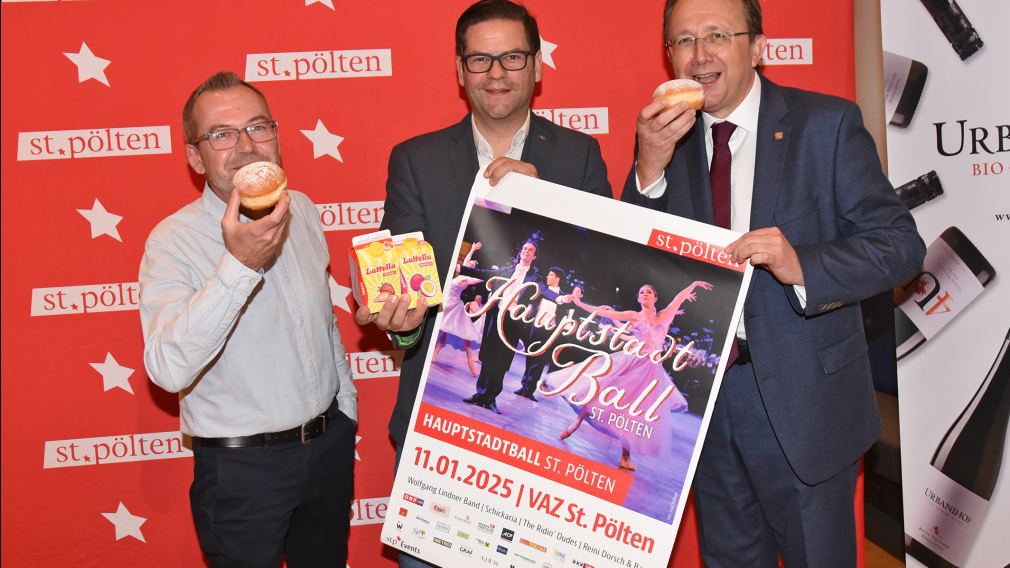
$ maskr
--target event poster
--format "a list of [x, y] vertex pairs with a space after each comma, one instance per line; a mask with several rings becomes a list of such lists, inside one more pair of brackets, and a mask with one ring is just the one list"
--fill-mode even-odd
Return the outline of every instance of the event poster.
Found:
[[436, 326], [382, 532], [382, 542], [438, 565], [540, 566], [553, 565], [666, 567], [750, 278], [751, 266], [733, 263], [723, 251], [737, 233], [511, 173], [493, 189], [478, 175], [457, 243], [457, 264], [443, 280], [446, 301]]

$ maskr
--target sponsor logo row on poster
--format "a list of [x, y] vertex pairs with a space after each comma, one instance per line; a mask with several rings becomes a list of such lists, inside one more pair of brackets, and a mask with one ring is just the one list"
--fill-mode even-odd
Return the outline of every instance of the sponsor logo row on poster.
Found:
[[410, 543], [420, 541], [429, 541], [454, 550], [463, 557], [480, 559], [485, 565], [495, 566], [502, 565], [518, 566], [521, 561], [527, 565], [546, 566], [569, 566], [585, 568], [594, 568], [592, 564], [586, 563], [576, 558], [570, 558], [568, 553], [558, 548], [551, 549], [545, 544], [553, 537], [572, 545], [555, 531], [527, 521], [530, 535], [517, 535], [519, 525], [507, 526], [497, 522], [476, 520], [466, 513], [454, 513], [451, 506], [427, 497], [419, 497], [406, 492], [402, 498], [410, 507], [400, 507], [397, 512], [396, 537], [387, 537], [387, 542], [393, 546], [408, 551], [420, 552], [420, 548]]

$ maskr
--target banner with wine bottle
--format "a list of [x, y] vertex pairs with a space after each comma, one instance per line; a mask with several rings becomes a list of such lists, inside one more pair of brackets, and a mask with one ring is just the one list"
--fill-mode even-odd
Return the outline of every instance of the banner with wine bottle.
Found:
[[1010, 107], [1006, 103], [1010, 86], [1005, 64], [1010, 58], [1010, 38], [1006, 32], [1010, 4], [985, 0], [907, 0], [880, 3], [884, 53], [884, 107], [889, 121], [887, 146], [889, 175], [903, 201], [910, 209], [929, 248], [920, 275], [894, 290], [897, 349], [905, 542], [908, 565], [933, 567], [1003, 567], [1010, 564], [1006, 535], [1010, 520], [1010, 488], [1006, 434], [1010, 409], [1010, 362], [1007, 357], [1010, 321], [1010, 290], [1004, 281], [1010, 269]]

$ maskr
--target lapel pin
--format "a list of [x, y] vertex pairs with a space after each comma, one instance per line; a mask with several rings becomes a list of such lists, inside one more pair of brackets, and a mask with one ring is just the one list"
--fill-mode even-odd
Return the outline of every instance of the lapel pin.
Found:
[[774, 138], [776, 141], [780, 141], [784, 139], [784, 132], [780, 131], [776, 131], [774, 134]]
[[541, 141], [545, 141], [546, 139], [545, 135], [543, 135], [542, 133], [538, 135], [538, 137]]

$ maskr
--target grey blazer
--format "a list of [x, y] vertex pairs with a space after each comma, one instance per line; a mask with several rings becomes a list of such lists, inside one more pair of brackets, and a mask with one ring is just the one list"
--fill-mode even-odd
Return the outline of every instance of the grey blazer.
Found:
[[[395, 146], [390, 154], [383, 226], [395, 234], [421, 230], [433, 247], [439, 272], [444, 276], [452, 261], [453, 249], [473, 181], [479, 169], [470, 116], [469, 114], [458, 123], [447, 128], [412, 138]], [[608, 197], [612, 194], [598, 142], [590, 136], [558, 126], [533, 114], [521, 160], [535, 165], [541, 179]], [[390, 423], [390, 433], [398, 446], [402, 445], [416, 394], [428, 343], [431, 338], [435, 313], [430, 309], [425, 320], [422, 339], [406, 352], [400, 375], [400, 385]]]

